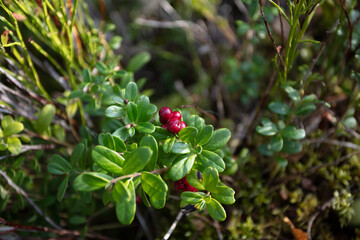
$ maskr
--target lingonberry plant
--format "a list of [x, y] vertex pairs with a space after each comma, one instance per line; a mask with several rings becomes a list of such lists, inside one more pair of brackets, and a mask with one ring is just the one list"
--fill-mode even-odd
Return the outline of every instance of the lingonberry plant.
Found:
[[173, 111], [168, 107], [162, 107], [159, 111], [159, 122], [154, 118], [158, 108], [151, 103], [148, 97], [139, 93], [138, 86], [134, 81], [130, 81], [123, 89], [117, 85], [113, 86], [114, 92], [112, 103], [105, 111], [106, 116], [116, 121], [119, 127], [113, 131], [101, 133], [98, 137], [97, 145], [92, 148], [88, 163], [92, 163], [91, 170], [84, 164], [86, 143], [81, 143], [76, 146], [71, 157], [70, 162], [58, 155], [52, 157], [47, 169], [54, 174], [62, 174], [66, 175], [59, 189], [58, 200], [62, 199], [69, 179], [74, 179], [72, 185], [74, 189], [80, 192], [91, 192], [100, 190], [104, 205], [114, 201], [116, 214], [119, 221], [124, 224], [130, 224], [134, 219], [136, 208], [136, 195], [140, 196], [146, 205], [159, 209], [164, 207], [170, 191], [169, 184], [175, 181], [175, 189], [181, 191], [181, 207], [203, 210], [206, 208], [211, 217], [219, 221], [225, 220], [227, 214], [221, 204], [231, 204], [235, 203], [234, 190], [222, 183], [219, 177], [219, 173], [223, 172], [227, 166], [223, 158], [225, 154], [222, 150], [231, 135], [229, 130], [224, 128], [214, 130], [213, 125], [206, 125], [204, 119], [196, 115], [192, 115], [184, 119], [180, 111]]

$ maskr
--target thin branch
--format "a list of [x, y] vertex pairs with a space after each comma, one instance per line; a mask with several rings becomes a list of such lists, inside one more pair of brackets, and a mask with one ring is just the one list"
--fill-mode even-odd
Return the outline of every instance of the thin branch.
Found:
[[315, 212], [310, 219], [307, 226], [307, 234], [308, 240], [310, 240], [312, 239], [311, 235], [311, 231], [313, 223], [316, 219], [319, 214], [323, 211], [324, 211], [331, 206], [331, 202], [333, 201], [334, 197], [333, 197], [327, 201], [323, 204], [321, 205], [320, 209]]
[[157, 28], [190, 28], [193, 23], [184, 20], [168, 21], [160, 21], [148, 19], [141, 18], [137, 18], [135, 21], [136, 24], [150, 27]]
[[274, 49], [275, 50], [277, 55], [280, 60], [280, 61], [285, 68], [285, 64], [279, 50], [277, 45], [274, 39], [270, 30], [269, 25], [263, 10], [263, 5], [262, 0], [259, 0], [260, 8], [260, 12], [264, 21], [267, 31], [268, 34], [272, 42]]
[[[73, 231], [61, 229], [60, 230], [56, 229], [51, 229], [51, 228], [35, 226], [23, 225], [16, 223], [9, 222], [2, 218], [0, 218], [0, 225], [9, 226], [14, 228], [10, 230], [7, 232], [12, 232], [17, 230], [28, 231], [35, 232], [33, 231], [39, 232], [43, 232], [54, 233], [61, 236], [68, 236], [79, 237], [82, 235], [80, 231]], [[108, 238], [98, 234], [92, 233], [87, 233], [84, 235], [88, 238], [104, 240], [109, 240], [112, 238]]]
[[314, 67], [315, 67], [315, 65], [318, 61], [326, 45], [326, 42], [323, 42], [321, 45], [321, 46], [316, 56], [312, 61], [312, 63], [309, 68], [305, 75], [301, 85], [302, 89], [303, 88], [306, 82], [310, 76]]
[[184, 214], [182, 211], [183, 210], [180, 210], [175, 220], [170, 227], [168, 231], [165, 235], [162, 240], [168, 240], [171, 235], [175, 229], [179, 221], [180, 221]]
[[[57, 146], [54, 144], [45, 144], [41, 145], [22, 145], [21, 151], [20, 154], [21, 154], [28, 151], [33, 150], [42, 150], [49, 149], [53, 149]], [[2, 160], [9, 157], [16, 156], [19, 154], [10, 154], [12, 155], [0, 156], [0, 160]]]
[[7, 182], [17, 193], [22, 195], [29, 203], [35, 210], [37, 212], [53, 227], [58, 230], [62, 230], [63, 229], [47, 216], [45, 214], [35, 203], [32, 199], [28, 197], [27, 193], [13, 182], [12, 180], [4, 171], [0, 170], [0, 175], [1, 175], [5, 178]]
[[339, 141], [340, 140], [330, 139], [314, 138], [316, 139], [311, 139], [303, 141], [303, 143], [311, 144], [312, 143], [324, 143], [332, 145], [335, 145], [343, 147], [350, 148], [355, 150], [360, 151], [360, 146], [351, 142]]
[[[111, 184], [117, 184], [115, 183], [123, 179], [129, 178], [133, 178], [139, 176], [143, 175], [142, 174], [141, 172], [136, 172], [138, 173], [135, 173], [127, 175], [121, 176], [110, 181]], [[153, 171], [152, 171], [149, 173], [155, 174], [164, 172], [170, 169], [170, 167], [166, 167], [166, 168], [157, 169]]]

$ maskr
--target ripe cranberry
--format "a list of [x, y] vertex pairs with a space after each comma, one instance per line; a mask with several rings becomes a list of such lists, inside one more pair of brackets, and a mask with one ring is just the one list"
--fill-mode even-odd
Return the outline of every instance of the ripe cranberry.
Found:
[[178, 191], [183, 191], [185, 189], [185, 185], [181, 183], [180, 184], [177, 180], [174, 184], [174, 188]]
[[171, 118], [173, 114], [171, 108], [167, 107], [162, 107], [159, 111], [160, 122], [163, 124], [167, 123]]
[[172, 133], [175, 134], [177, 134], [181, 129], [181, 121], [177, 119], [170, 119], [170, 122], [169, 120], [167, 130]]
[[142, 200], [137, 194], [136, 196], [136, 204], [140, 204], [142, 201]]
[[162, 124], [161, 127], [166, 130], [167, 130], [167, 124], [165, 123], [166, 124]]
[[187, 124], [185, 122], [181, 121], [180, 124], [182, 130], [183, 128], [187, 127]]
[[180, 112], [176, 111], [174, 111], [172, 116], [171, 119], [176, 119], [181, 120], [182, 115], [181, 114]]
[[189, 184], [187, 184], [186, 187], [187, 188], [183, 191], [187, 191], [196, 192], [199, 190], [195, 188]]

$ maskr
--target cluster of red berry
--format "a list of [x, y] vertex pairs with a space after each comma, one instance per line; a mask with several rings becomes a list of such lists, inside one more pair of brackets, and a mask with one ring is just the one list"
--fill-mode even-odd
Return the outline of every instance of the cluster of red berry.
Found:
[[186, 176], [184, 177], [183, 178], [179, 180], [174, 183], [174, 186], [177, 191], [187, 191], [196, 192], [199, 190], [195, 188], [188, 183], [186, 179]]
[[163, 128], [174, 134], [177, 134], [181, 129], [186, 127], [187, 126], [185, 122], [181, 121], [181, 113], [177, 111], [172, 111], [172, 109], [168, 107], [162, 107], [159, 111], [160, 122], [162, 123], [162, 128]]

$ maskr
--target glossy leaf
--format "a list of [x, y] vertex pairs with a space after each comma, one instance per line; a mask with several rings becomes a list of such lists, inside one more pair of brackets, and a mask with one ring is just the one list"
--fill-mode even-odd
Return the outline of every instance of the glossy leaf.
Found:
[[157, 209], [163, 208], [165, 206], [167, 193], [168, 189], [167, 185], [162, 179], [159, 175], [152, 174], [148, 172], [143, 172], [141, 176], [141, 183], [142, 187], [146, 194], [150, 197], [150, 201], [153, 207]]
[[148, 122], [139, 122], [141, 123], [137, 123], [135, 127], [136, 130], [143, 133], [147, 133], [149, 134], [154, 132], [155, 131], [155, 127], [152, 123]]
[[131, 152], [126, 158], [125, 162], [123, 166], [123, 174], [125, 175], [140, 171], [141, 170], [146, 166], [150, 160], [152, 155], [152, 152], [150, 148], [146, 147], [139, 147]]
[[301, 152], [302, 150], [302, 144], [300, 142], [288, 140], [284, 140], [284, 145], [282, 151], [283, 152], [291, 154], [296, 154]]
[[135, 101], [137, 97], [138, 93], [138, 89], [137, 84], [133, 82], [129, 82], [126, 87], [125, 90], [125, 98], [129, 100], [130, 101]]
[[198, 133], [198, 132], [197, 128], [190, 126], [182, 129], [181, 130], [179, 133], [179, 137], [182, 141], [189, 142], [193, 143], [194, 144], [196, 137]]
[[127, 70], [130, 72], [134, 72], [141, 68], [144, 65], [151, 60], [151, 55], [147, 52], [142, 52], [136, 55], [132, 58], [127, 66]]
[[305, 116], [316, 110], [316, 105], [314, 103], [310, 102], [303, 102], [305, 103], [301, 103], [295, 110], [295, 114], [298, 116]]
[[126, 225], [130, 224], [133, 220], [135, 216], [136, 208], [136, 196], [133, 181], [129, 180], [124, 183], [120, 181], [116, 183], [113, 192], [113, 197], [116, 202], [116, 215], [118, 219], [122, 224]]
[[115, 144], [115, 151], [118, 152], [125, 152], [126, 150], [126, 146], [124, 142], [121, 138], [117, 136], [113, 136], [113, 137]]
[[139, 117], [138, 118], [138, 122], [146, 122], [150, 121], [153, 115], [157, 110], [157, 108], [155, 105], [151, 104], [149, 98], [146, 96], [142, 95], [137, 101], [136, 103], [138, 108], [138, 113]]
[[199, 170], [192, 170], [187, 176], [186, 174], [186, 179], [189, 184], [194, 187], [198, 189], [199, 190], [205, 190], [205, 188], [202, 182], [202, 181], [203, 180], [198, 178], [198, 173], [201, 173], [197, 171]]
[[280, 102], [271, 102], [268, 107], [269, 107], [269, 109], [275, 113], [282, 115], [288, 115], [290, 112], [290, 107], [284, 103]]
[[181, 142], [176, 142], [173, 146], [171, 150], [173, 153], [180, 154], [185, 154], [190, 153], [191, 149], [191, 145], [187, 144], [189, 143]]
[[24, 128], [23, 124], [20, 122], [12, 121], [11, 124], [7, 125], [3, 130], [3, 136], [6, 137], [16, 134], [22, 131]]
[[213, 151], [219, 149], [225, 145], [228, 141], [230, 138], [231, 134], [229, 130], [225, 128], [221, 128], [216, 130], [208, 142], [204, 145], [203, 146], [204, 149]]
[[169, 174], [170, 178], [175, 181], [178, 180], [179, 180], [185, 176], [191, 169], [194, 163], [196, 156], [195, 154], [191, 154], [191, 155], [180, 156], [175, 160], [170, 169]]
[[154, 170], [155, 168], [158, 156], [158, 145], [156, 140], [153, 136], [147, 135], [142, 138], [140, 142], [140, 147], [148, 147], [151, 149], [152, 153], [151, 157], [147, 165], [147, 169], [150, 171]]
[[226, 218], [226, 213], [223, 207], [222, 206], [216, 199], [212, 198], [209, 203], [206, 203], [207, 210], [211, 217], [218, 221], [224, 221]]
[[200, 131], [201, 131], [204, 126], [205, 126], [205, 122], [204, 119], [196, 115], [192, 115], [189, 119], [187, 123], [188, 126], [192, 126], [197, 128], [199, 132]]
[[172, 138], [168, 138], [164, 141], [163, 146], [163, 150], [165, 153], [169, 153], [172, 149], [176, 139], [175, 137], [170, 137]]
[[113, 178], [105, 174], [101, 173], [90, 172], [86, 172], [76, 177], [73, 183], [73, 188], [78, 191], [82, 191], [87, 192], [96, 190], [105, 187]]
[[199, 162], [206, 168], [208, 167], [212, 167], [216, 169], [220, 172], [224, 171], [225, 167], [226, 167], [225, 163], [222, 158], [212, 151], [204, 150], [202, 152], [198, 157]]
[[55, 115], [56, 109], [53, 105], [49, 104], [48, 104], [44, 106], [44, 107], [41, 111], [34, 125], [34, 126], [37, 131], [37, 132], [42, 133], [46, 131], [50, 125]]
[[296, 129], [296, 127], [294, 126], [288, 126], [281, 130], [281, 135], [285, 138], [296, 140], [299, 140], [305, 138], [306, 134], [304, 129]]
[[137, 122], [138, 116], [138, 112], [137, 105], [135, 103], [131, 102], [130, 101], [127, 105], [127, 115], [131, 123], [132, 122]]
[[118, 137], [123, 141], [125, 141], [129, 138], [130, 134], [129, 135], [129, 130], [130, 129], [126, 128], [126, 126], [122, 126], [124, 127], [121, 127], [115, 131], [112, 135]]
[[196, 204], [202, 201], [203, 201], [204, 197], [206, 197], [206, 194], [202, 192], [190, 192], [186, 191], [181, 194], [181, 197], [182, 201], [186, 202], [186, 203], [195, 205]]
[[215, 168], [209, 167], [208, 168], [207, 167], [203, 173], [203, 184], [206, 190], [210, 191], [211, 192], [216, 192], [218, 181], [219, 183], [219, 177], [218, 172]]
[[123, 172], [122, 165], [123, 167], [125, 159], [116, 152], [110, 149], [103, 146], [97, 145], [92, 151], [92, 158], [95, 163], [105, 170], [111, 173], [118, 174], [122, 174]]
[[280, 152], [283, 147], [283, 138], [280, 136], [273, 136], [270, 141], [270, 149], [275, 152]]
[[115, 150], [115, 142], [113, 136], [109, 133], [101, 133], [100, 135], [99, 133], [98, 140], [99, 144], [104, 146], [112, 150]]
[[82, 143], [78, 143], [73, 150], [71, 155], [70, 158], [70, 162], [72, 166], [76, 166], [79, 163], [83, 162], [85, 160], [86, 156], [86, 149], [84, 144]]
[[235, 201], [235, 197], [234, 199], [235, 192], [232, 188], [225, 186], [218, 186], [216, 189], [216, 191], [211, 193], [211, 196], [216, 199], [221, 203], [223, 204], [227, 204], [229, 205], [234, 203]]
[[21, 152], [22, 144], [20, 140], [18, 139], [20, 138], [14, 137], [8, 137], [7, 140], [7, 147], [10, 152], [11, 153], [15, 155], [22, 153]]
[[58, 154], [54, 154], [51, 158], [47, 167], [47, 168], [50, 173], [60, 175], [68, 173], [72, 170], [72, 168], [69, 162], [59, 155]]
[[67, 175], [63, 180], [59, 186], [57, 194], [57, 200], [60, 201], [62, 200], [65, 194], [68, 184], [69, 176], [71, 175]]
[[127, 112], [125, 108], [124, 107], [116, 106], [111, 106], [107, 108], [106, 107], [105, 114], [106, 116], [110, 118], [123, 118], [125, 117]]
[[206, 125], [200, 132], [197, 138], [197, 144], [199, 145], [203, 145], [207, 143], [210, 140], [214, 133], [214, 129], [212, 125]]

